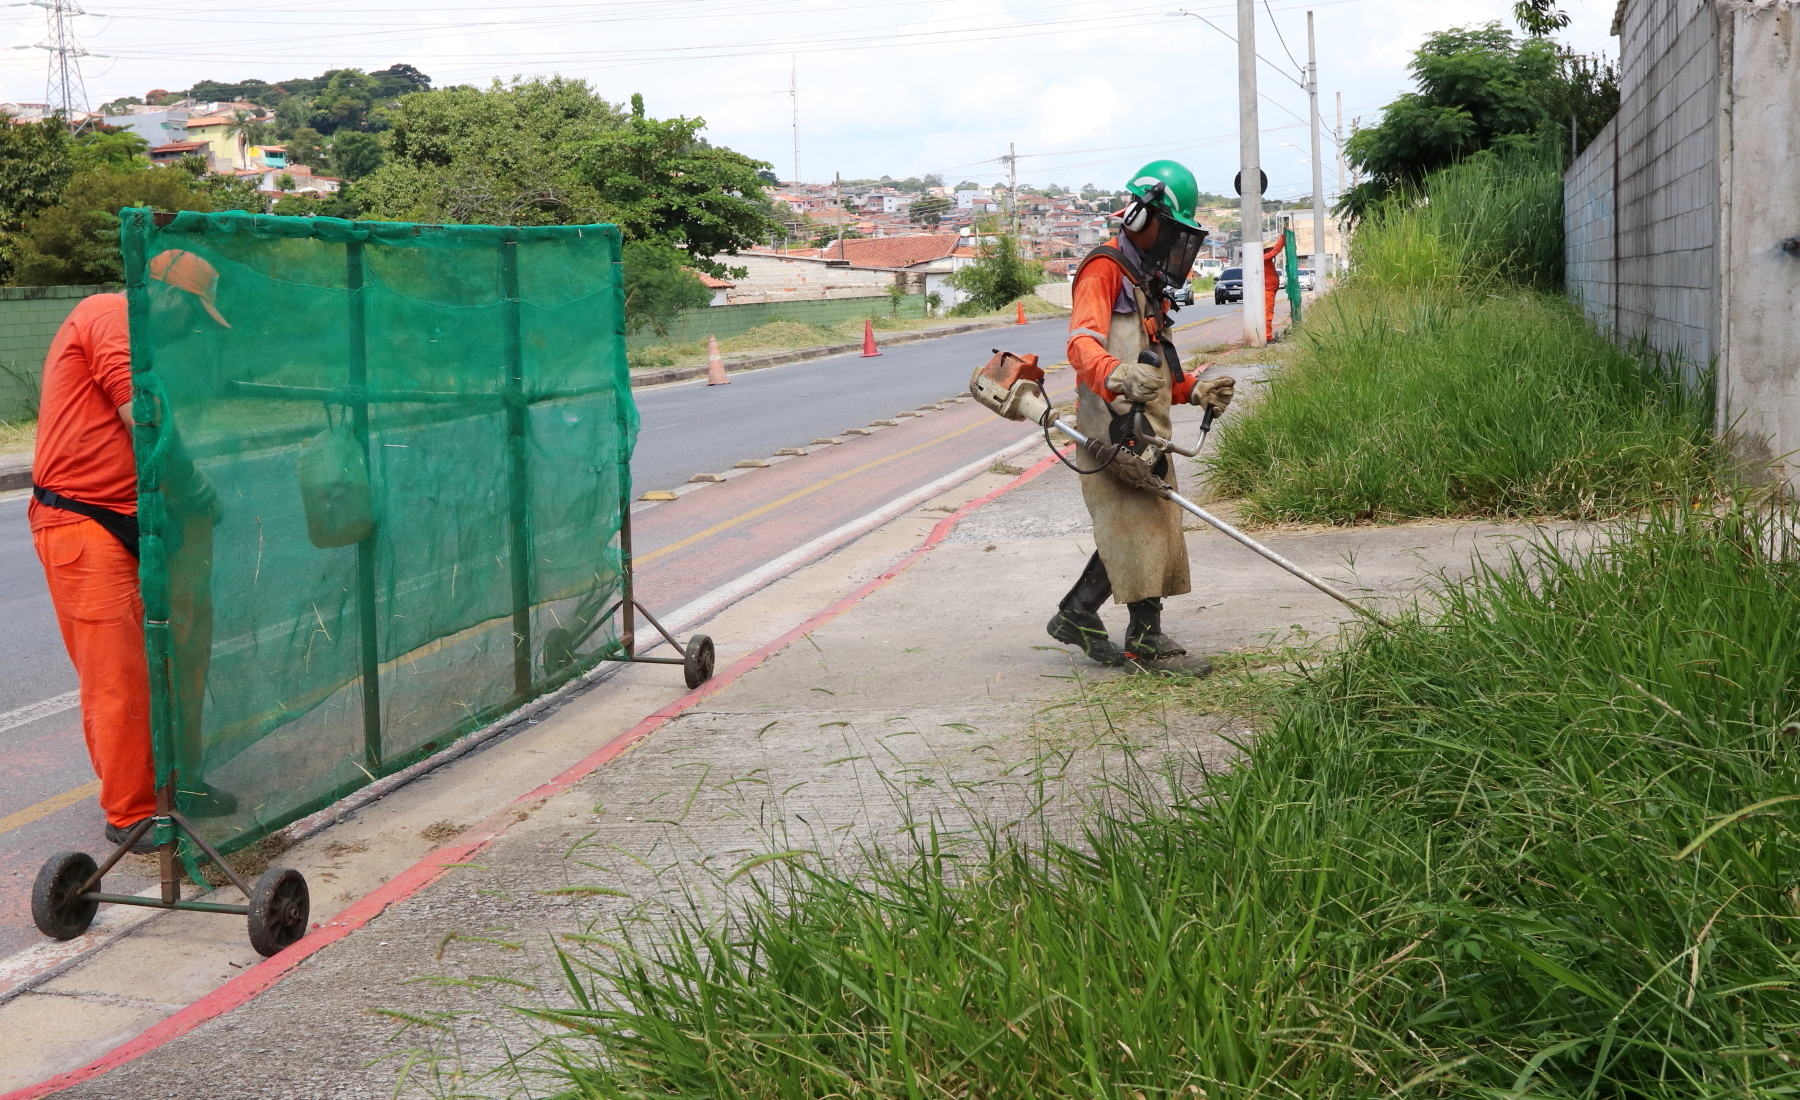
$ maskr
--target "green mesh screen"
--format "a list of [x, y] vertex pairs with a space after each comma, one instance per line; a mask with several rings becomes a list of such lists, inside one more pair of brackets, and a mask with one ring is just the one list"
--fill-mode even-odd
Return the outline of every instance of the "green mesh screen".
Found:
[[[614, 611], [625, 587], [621, 529], [637, 422], [626, 370], [618, 232], [612, 225], [529, 228], [455, 227], [263, 216], [126, 210], [121, 217], [134, 367], [143, 581], [158, 785], [176, 776], [179, 808], [223, 851], [241, 846], [443, 746], [618, 651]], [[202, 269], [189, 256], [216, 270], [217, 323], [193, 294], [169, 288]], [[234, 813], [199, 793], [210, 788], [235, 797]]]

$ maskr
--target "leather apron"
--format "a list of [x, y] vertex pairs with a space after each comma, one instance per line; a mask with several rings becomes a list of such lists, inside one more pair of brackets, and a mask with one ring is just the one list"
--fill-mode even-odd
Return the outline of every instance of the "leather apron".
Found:
[[[1114, 602], [1124, 604], [1148, 598], [1181, 595], [1191, 591], [1188, 555], [1181, 527], [1184, 513], [1173, 503], [1125, 485], [1104, 471], [1079, 478], [1093, 525], [1096, 547], [1111, 583]], [[1139, 353], [1151, 344], [1148, 329], [1151, 306], [1142, 290], [1127, 274], [1124, 279], [1132, 288], [1136, 309], [1133, 313], [1112, 313], [1104, 349], [1122, 362], [1135, 362]], [[1077, 382], [1077, 427], [1088, 438], [1109, 440], [1113, 414], [1102, 397]], [[1151, 429], [1163, 439], [1173, 438], [1170, 416], [1172, 377], [1165, 369], [1155, 399], [1144, 406]], [[1177, 488], [1173, 464], [1166, 458], [1158, 462], [1156, 472], [1172, 488]], [[1081, 470], [1099, 469], [1102, 465], [1078, 449], [1074, 457]]]

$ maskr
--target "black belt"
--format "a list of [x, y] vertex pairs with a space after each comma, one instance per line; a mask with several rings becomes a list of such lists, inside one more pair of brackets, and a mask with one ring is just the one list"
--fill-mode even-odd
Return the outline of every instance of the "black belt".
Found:
[[74, 500], [33, 484], [32, 497], [41, 504], [80, 515], [93, 520], [118, 539], [124, 548], [136, 559], [139, 555], [139, 524], [136, 515], [119, 512], [96, 505]]

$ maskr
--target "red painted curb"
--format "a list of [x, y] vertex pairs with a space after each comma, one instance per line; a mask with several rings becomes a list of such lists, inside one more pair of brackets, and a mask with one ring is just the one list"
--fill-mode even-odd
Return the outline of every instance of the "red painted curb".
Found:
[[242, 1005], [273, 986], [311, 956], [369, 923], [390, 905], [414, 895], [455, 864], [467, 862], [523, 818], [518, 806], [563, 792], [677, 716], [731, 684], [781, 650], [843, 614], [907, 570], [945, 540], [962, 517], [1048, 470], [1059, 459], [1052, 453], [1001, 487], [968, 503], [936, 524], [924, 542], [885, 572], [772, 641], [742, 657], [706, 683], [656, 711], [584, 759], [483, 820], [457, 844], [434, 851], [279, 954], [256, 965], [93, 1062], [34, 1085], [0, 1095], [0, 1100], [34, 1100], [99, 1076], [132, 1061]]

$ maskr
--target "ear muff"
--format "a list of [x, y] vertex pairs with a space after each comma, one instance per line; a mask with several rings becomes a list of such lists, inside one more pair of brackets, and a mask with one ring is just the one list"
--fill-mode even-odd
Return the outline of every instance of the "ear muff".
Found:
[[1122, 221], [1124, 228], [1132, 232], [1138, 232], [1148, 227], [1154, 215], [1153, 204], [1162, 200], [1167, 185], [1159, 180], [1144, 196], [1135, 198], [1129, 207], [1125, 210]]

